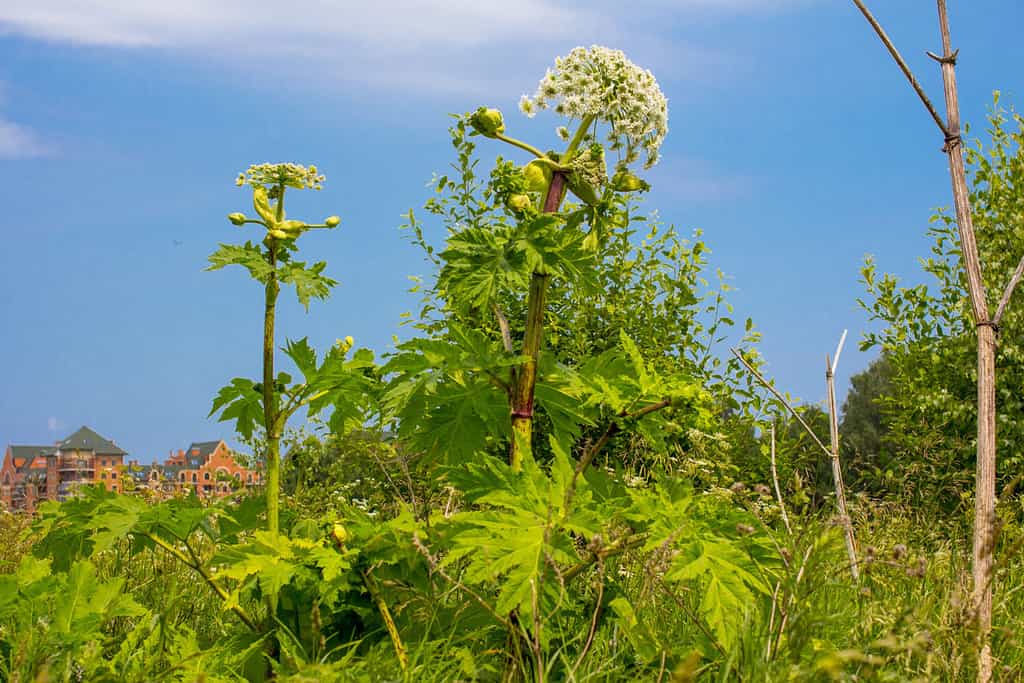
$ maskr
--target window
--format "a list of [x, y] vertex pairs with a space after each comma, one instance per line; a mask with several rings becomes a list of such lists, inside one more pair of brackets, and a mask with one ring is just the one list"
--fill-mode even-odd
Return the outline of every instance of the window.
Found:
[[186, 476], [184, 472], [181, 472], [180, 475], [180, 479], [181, 481], [185, 481], [186, 480]]
[[209, 481], [210, 479], [210, 474], [209, 472], [205, 472], [204, 475], [204, 479], [205, 481]]
[[236, 472], [235, 474], [234, 472], [234, 478], [236, 481], [240, 481], [240, 473]]
[[117, 478], [117, 474], [116, 472], [112, 472], [111, 475], [111, 479], [116, 480]]
[[100, 477], [102, 480], [106, 480], [107, 476], [106, 477], [106, 472], [102, 472], [100, 476]]
[[252, 483], [253, 479], [252, 473], [248, 473], [247, 476], [247, 481], [248, 483]]
[[192, 477], [192, 482], [196, 482], [198, 481], [197, 474], [195, 473], [193, 473], [191, 479]]

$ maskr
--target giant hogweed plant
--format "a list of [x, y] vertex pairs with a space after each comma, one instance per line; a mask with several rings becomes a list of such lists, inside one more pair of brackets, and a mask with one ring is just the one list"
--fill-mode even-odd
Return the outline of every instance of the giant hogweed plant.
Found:
[[[712, 432], [717, 420], [715, 402], [693, 370], [710, 368], [706, 347], [684, 361], [688, 349], [655, 344], [644, 350], [621, 324], [593, 346], [574, 344], [572, 328], [561, 326], [556, 350], [542, 343], [548, 322], [584, 319], [587, 313], [547, 310], [551, 291], [559, 306], [576, 305], [585, 310], [608, 293], [601, 291], [610, 245], [622, 251], [634, 229], [625, 197], [648, 187], [628, 169], [643, 150], [652, 164], [666, 129], [666, 104], [652, 77], [614, 50], [577, 48], [542, 80], [537, 96], [522, 101], [527, 114], [551, 104], [576, 126], [558, 132], [567, 145], [563, 152], [546, 152], [506, 134], [503, 115], [486, 107], [459, 118], [452, 129], [457, 176], [435, 179], [439, 194], [426, 208], [448, 224], [445, 248], [436, 251], [411, 211], [408, 217], [413, 238], [439, 268], [418, 325], [428, 335], [402, 342], [383, 369], [390, 379], [382, 403], [396, 433], [406, 446], [439, 459], [464, 506], [417, 533], [416, 545], [437, 575], [485, 606], [498, 630], [511, 635], [507, 655], [541, 681], [555, 669], [571, 678], [584, 661], [596, 629], [609, 622], [644, 644], [642, 654], [651, 661], [690, 653], [651, 644], [613, 567], [623, 557], [644, 556], [643, 573], [671, 586], [700, 585], [703, 597], [693, 611], [706, 636], [695, 648], [707, 655], [730, 648], [740, 621], [770, 595], [768, 579], [774, 563], [765, 540], [725, 495], [703, 495], [669, 476], [637, 479], [605, 456], [617, 441], [639, 437], [652, 453], [664, 453], [693, 434]], [[477, 181], [473, 134], [504, 142], [535, 157], [522, 167], [499, 156], [487, 183]], [[656, 229], [648, 236], [668, 257], [688, 262], [681, 274], [686, 281], [700, 255], [677, 241], [658, 241]], [[676, 281], [641, 293], [690, 307], [699, 300]], [[607, 152], [620, 155], [610, 179], [604, 161]], [[668, 318], [659, 311], [650, 318], [661, 324]]]
[[222, 245], [210, 258], [209, 271], [231, 265], [243, 266], [264, 289], [264, 326], [262, 350], [262, 376], [260, 382], [238, 377], [222, 389], [214, 401], [210, 415], [220, 412], [221, 420], [234, 420], [239, 434], [250, 438], [255, 425], [262, 425], [265, 438], [267, 529], [272, 534], [279, 533], [280, 442], [287, 420], [302, 408], [314, 415], [333, 405], [332, 426], [341, 429], [347, 419], [359, 420], [362, 391], [356, 385], [363, 379], [358, 370], [372, 366], [372, 356], [367, 350], [356, 352], [351, 359], [345, 359], [353, 344], [351, 337], [337, 343], [319, 363], [306, 338], [286, 343], [285, 351], [302, 374], [304, 381], [295, 383], [287, 372], [275, 375], [276, 331], [276, 309], [281, 283], [294, 285], [298, 299], [307, 309], [312, 298], [325, 299], [336, 281], [322, 274], [327, 264], [321, 261], [309, 266], [293, 258], [299, 237], [310, 230], [336, 228], [341, 220], [331, 215], [320, 225], [287, 218], [285, 211], [285, 194], [288, 189], [320, 189], [325, 178], [315, 167], [285, 163], [254, 165], [238, 176], [237, 185], [251, 187], [256, 218], [251, 218], [240, 212], [229, 214], [229, 220], [236, 226], [256, 225], [264, 230], [262, 245], [249, 241], [241, 245]]

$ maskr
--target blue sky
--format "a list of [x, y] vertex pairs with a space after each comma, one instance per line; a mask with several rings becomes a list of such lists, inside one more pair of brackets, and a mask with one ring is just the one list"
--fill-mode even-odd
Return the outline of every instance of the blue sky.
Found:
[[[0, 443], [52, 442], [86, 423], [146, 461], [193, 441], [230, 437], [228, 426], [205, 418], [213, 395], [232, 376], [258, 374], [262, 309], [259, 290], [239, 271], [202, 272], [215, 244], [240, 237], [223, 216], [248, 205], [233, 178], [252, 162], [316, 163], [328, 177], [323, 191], [294, 198], [290, 213], [312, 219], [341, 214], [342, 228], [304, 238], [303, 249], [323, 256], [342, 286], [307, 314], [289, 297], [278, 328], [293, 337], [308, 335], [321, 349], [345, 334], [379, 351], [388, 350], [402, 313], [416, 307], [407, 276], [429, 274], [420, 254], [399, 235], [400, 214], [428, 198], [425, 182], [448, 162], [447, 114], [486, 104], [505, 109], [509, 130], [544, 145], [558, 122], [551, 116], [528, 121], [514, 111], [520, 94], [532, 92], [550, 61], [577, 45], [603, 44], [620, 49], [656, 74], [670, 102], [670, 130], [646, 205], [683, 231], [703, 228], [714, 266], [731, 275], [738, 316], [752, 316], [764, 334], [763, 352], [779, 385], [809, 402], [823, 399], [823, 362], [845, 327], [852, 334], [839, 371], [840, 388], [873, 357], [854, 350], [867, 321], [857, 307], [859, 267], [865, 253], [875, 254], [881, 268], [916, 279], [916, 259], [928, 248], [923, 234], [933, 207], [950, 204], [948, 178], [937, 130], [853, 4], [837, 0], [673, 0], [572, 4], [549, 0], [497, 3], [463, 0], [284, 4], [253, 0], [134, 0], [5, 0], [0, 5], [0, 189], [3, 202], [0, 259], [0, 356], [5, 362], [0, 400]], [[1024, 106], [1019, 35], [1024, 9], [1018, 0], [950, 2], [964, 119], [981, 126], [994, 89], [1001, 89], [1004, 103]], [[940, 48], [934, 3], [877, 0], [874, 9], [936, 102], [943, 99], [938, 69], [923, 53]]]

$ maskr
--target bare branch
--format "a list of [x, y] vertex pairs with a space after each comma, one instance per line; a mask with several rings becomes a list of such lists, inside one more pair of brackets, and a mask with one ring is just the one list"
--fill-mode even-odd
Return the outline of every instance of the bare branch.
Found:
[[831, 372], [834, 374], [836, 371], [838, 364], [840, 355], [843, 349], [847, 336], [848, 330], [844, 329], [839, 342], [837, 348], [831, 367]]
[[1006, 288], [998, 305], [993, 321], [998, 327], [1011, 297], [1016, 287], [1024, 274], [1024, 257], [1022, 257]]
[[948, 137], [949, 133], [946, 124], [930, 100], [889, 37], [870, 11], [861, 0], [852, 0], [870, 24], [902, 71], [943, 134]]
[[813, 440], [822, 450], [827, 455], [831, 458], [831, 452], [816, 435], [808, 424], [778, 390], [771, 384], [752, 366], [748, 363], [736, 349], [729, 349], [733, 354], [759, 382], [773, 394], [789, 411], [797, 420]]

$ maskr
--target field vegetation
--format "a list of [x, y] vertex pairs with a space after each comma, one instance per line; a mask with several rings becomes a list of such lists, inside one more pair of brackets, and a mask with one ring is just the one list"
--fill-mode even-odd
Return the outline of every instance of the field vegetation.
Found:
[[[220, 244], [208, 266], [248, 272], [264, 308], [263, 363], [250, 378], [232, 378], [213, 400], [211, 414], [231, 424], [267, 470], [265, 489], [212, 502], [187, 494], [160, 501], [90, 489], [65, 503], [45, 503], [34, 518], [0, 512], [0, 679], [14, 681], [849, 681], [1020, 680], [1024, 675], [1024, 457], [1024, 306], [1008, 305], [998, 327], [998, 468], [987, 581], [976, 585], [977, 337], [956, 212], [937, 210], [927, 231], [935, 243], [918, 281], [907, 285], [865, 260], [861, 304], [878, 324], [860, 342], [880, 353], [835, 410], [797, 403], [766, 379], [755, 321], [737, 316], [704, 236], [662, 222], [644, 202], [644, 169], [657, 162], [669, 112], [655, 78], [616, 51], [594, 46], [562, 57], [521, 107], [526, 115], [561, 115], [565, 124], [551, 140], [519, 141], [501, 111], [484, 107], [452, 118], [450, 165], [433, 179], [429, 198], [406, 215], [401, 234], [421, 251], [433, 274], [415, 286], [422, 303], [394, 348], [380, 357], [344, 335], [330, 349], [316, 350], [300, 331], [276, 326], [277, 298], [294, 293], [307, 308], [331, 294], [328, 263], [302, 256], [300, 239], [309, 230], [339, 228], [338, 216], [309, 224], [284, 211], [301, 212], [302, 191], [325, 185], [320, 169], [293, 164], [253, 165], [237, 178], [247, 209], [228, 216], [245, 242]], [[969, 132], [963, 143], [977, 248], [993, 308], [1024, 250], [1024, 120], [996, 98], [986, 129]], [[992, 593], [991, 628], [981, 618], [984, 592]]]

